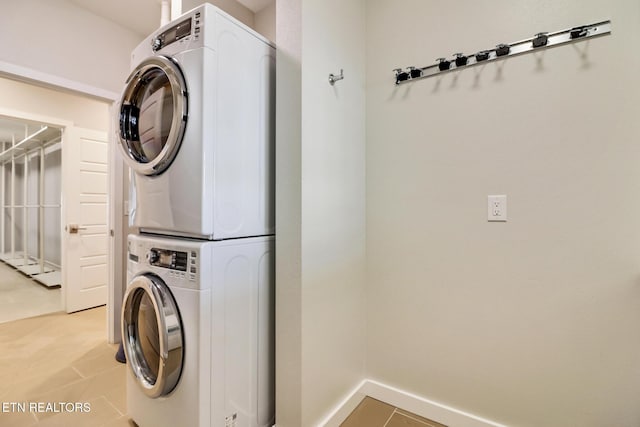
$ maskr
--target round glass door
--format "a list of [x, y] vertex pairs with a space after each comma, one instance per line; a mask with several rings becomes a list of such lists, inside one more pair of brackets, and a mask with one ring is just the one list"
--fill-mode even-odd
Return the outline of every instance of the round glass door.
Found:
[[175, 300], [167, 286], [159, 277], [152, 274], [144, 274], [135, 277], [129, 285], [125, 295], [122, 316], [122, 331], [123, 343], [128, 365], [145, 394], [153, 398], [163, 396], [171, 392], [178, 383], [182, 369], [184, 350], [184, 344], [181, 321]]
[[167, 57], [155, 56], [144, 61], [132, 72], [127, 81], [120, 105], [119, 139], [125, 160], [134, 171], [148, 175], [156, 175], [165, 171], [174, 159], [179, 149], [184, 134], [187, 117], [187, 92], [184, 78], [176, 63]]

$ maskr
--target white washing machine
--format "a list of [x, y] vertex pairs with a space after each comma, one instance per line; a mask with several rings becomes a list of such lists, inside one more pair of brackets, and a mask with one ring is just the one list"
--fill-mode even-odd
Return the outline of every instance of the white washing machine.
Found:
[[122, 315], [122, 333], [127, 362], [127, 398], [128, 416], [141, 427], [265, 427], [273, 425], [275, 408], [274, 357], [274, 310], [273, 267], [274, 245], [273, 236], [221, 241], [203, 241], [136, 235], [130, 235], [128, 241], [128, 283]]
[[131, 225], [143, 232], [214, 240], [274, 234], [275, 49], [268, 41], [246, 26], [212, 5], [204, 4], [158, 30], [139, 45], [132, 54], [132, 72], [127, 80], [119, 108], [119, 139], [125, 161], [133, 171], [134, 196], [131, 202]]

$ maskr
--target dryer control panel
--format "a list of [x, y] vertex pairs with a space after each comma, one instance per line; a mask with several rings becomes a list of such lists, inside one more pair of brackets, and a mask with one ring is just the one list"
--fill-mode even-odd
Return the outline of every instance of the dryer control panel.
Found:
[[155, 52], [175, 42], [191, 35], [192, 31], [192, 18], [190, 17], [182, 21], [159, 34], [154, 38], [152, 40], [152, 50]]

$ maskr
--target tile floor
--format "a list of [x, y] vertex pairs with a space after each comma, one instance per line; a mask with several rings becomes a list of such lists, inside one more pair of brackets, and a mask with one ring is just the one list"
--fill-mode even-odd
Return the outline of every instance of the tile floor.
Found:
[[[136, 427], [126, 416], [125, 365], [116, 362], [114, 358], [117, 346], [106, 343], [107, 316], [105, 306], [68, 315], [60, 312], [0, 324], [0, 426], [7, 427], [100, 427]], [[442, 424], [424, 418], [367, 396], [340, 427], [447, 427]], [[80, 405], [81, 410], [65, 411], [60, 409], [69, 404]]]
[[62, 310], [61, 293], [61, 288], [49, 288], [37, 283], [28, 277], [0, 261], [0, 323], [56, 312]]
[[367, 396], [341, 425], [341, 427], [447, 427], [447, 426], [411, 413]]
[[[0, 426], [7, 427], [49, 426], [98, 427], [126, 427], [135, 426], [126, 418], [125, 365], [115, 362], [114, 355], [118, 346], [107, 344], [107, 316], [105, 306], [72, 314], [56, 313], [0, 324]], [[83, 409], [90, 408], [89, 412], [74, 411], [70, 412], [61, 411], [61, 402], [84, 405]], [[57, 405], [46, 408], [46, 404]], [[37, 405], [30, 411], [32, 405]], [[24, 411], [18, 405], [23, 405]]]

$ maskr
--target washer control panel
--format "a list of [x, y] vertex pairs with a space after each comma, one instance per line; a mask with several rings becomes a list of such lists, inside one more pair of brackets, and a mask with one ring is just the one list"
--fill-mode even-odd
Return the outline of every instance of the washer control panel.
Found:
[[160, 248], [158, 247], [151, 247], [146, 254], [146, 260], [150, 266], [158, 267], [168, 269], [171, 277], [186, 279], [190, 281], [196, 281], [198, 251], [184, 251]]
[[[184, 283], [197, 283], [197, 279], [200, 267], [201, 248], [195, 245], [185, 241], [183, 245], [177, 244], [169, 244], [160, 238], [152, 238], [142, 237], [138, 235], [130, 235], [128, 238], [128, 256], [129, 260], [127, 268], [130, 273], [136, 274], [142, 271], [147, 271], [149, 267], [163, 270], [167, 278], [187, 281]], [[163, 274], [158, 269], [154, 273]]]
[[163, 249], [154, 247], [150, 249], [147, 255], [147, 259], [150, 265], [160, 267], [181, 271], [187, 271], [188, 265], [188, 252], [177, 251], [173, 250]]

